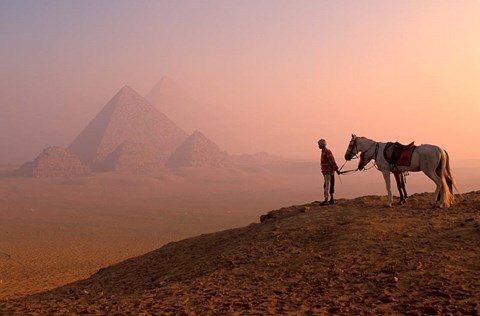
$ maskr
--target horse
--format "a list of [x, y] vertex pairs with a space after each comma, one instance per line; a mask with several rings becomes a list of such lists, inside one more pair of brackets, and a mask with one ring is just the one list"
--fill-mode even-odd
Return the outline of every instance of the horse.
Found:
[[453, 187], [458, 192], [460, 192], [456, 186], [456, 182], [451, 173], [448, 153], [438, 146], [425, 144], [416, 147], [411, 156], [411, 162], [409, 166], [396, 166], [394, 171], [392, 165], [386, 160], [383, 154], [387, 143], [378, 142], [364, 137], [358, 137], [353, 134], [345, 154], [345, 160], [349, 161], [361, 153], [359, 165], [360, 171], [369, 161], [374, 160], [378, 170], [382, 172], [384, 178], [390, 207], [392, 205], [393, 199], [391, 191], [390, 176], [390, 172], [404, 172], [409, 171], [414, 172], [423, 171], [436, 185], [436, 189], [432, 197], [431, 202], [434, 209], [436, 206], [443, 207], [449, 207], [454, 204], [455, 200], [453, 193]]

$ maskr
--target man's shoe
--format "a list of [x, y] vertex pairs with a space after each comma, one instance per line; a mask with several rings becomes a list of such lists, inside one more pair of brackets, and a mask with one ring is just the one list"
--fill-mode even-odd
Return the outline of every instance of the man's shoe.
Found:
[[334, 200], [332, 198], [329, 202], [329, 204], [334, 204]]

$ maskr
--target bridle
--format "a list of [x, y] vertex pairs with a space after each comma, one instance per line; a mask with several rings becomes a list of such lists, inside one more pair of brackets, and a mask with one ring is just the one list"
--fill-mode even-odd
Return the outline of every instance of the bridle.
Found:
[[[357, 141], [357, 137], [353, 135], [352, 134], [352, 138], [349, 144], [349, 149], [346, 154], [345, 156], [347, 156], [347, 155], [351, 158], [348, 160], [357, 159], [359, 158], [357, 154], [358, 154]], [[353, 173], [359, 170], [358, 167], [355, 169], [348, 170], [342, 171], [343, 168], [347, 162], [347, 160], [346, 160], [343, 165], [339, 168], [339, 172], [338, 170], [339, 175], [344, 174], [348, 174]], [[352, 143], [353, 141], [353, 145]], [[354, 153], [355, 151], [355, 155]]]
[[[357, 159], [358, 157], [357, 138], [355, 135], [350, 142], [349, 146], [349, 150], [347, 153], [351, 158], [349, 159]], [[354, 151], [355, 153], [355, 154], [353, 153]], [[353, 141], [353, 146], [352, 144]]]

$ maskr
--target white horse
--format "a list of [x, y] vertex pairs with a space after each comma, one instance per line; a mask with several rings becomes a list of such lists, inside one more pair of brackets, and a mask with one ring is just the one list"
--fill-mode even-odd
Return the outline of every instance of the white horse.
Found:
[[449, 158], [447, 152], [438, 146], [432, 145], [421, 145], [416, 147], [412, 154], [410, 166], [396, 166], [396, 170], [392, 170], [392, 166], [385, 158], [383, 153], [387, 143], [377, 142], [364, 137], [357, 137], [353, 134], [345, 155], [345, 159], [349, 161], [361, 152], [359, 167], [360, 171], [370, 160], [374, 160], [378, 169], [383, 174], [388, 195], [389, 206], [391, 206], [393, 200], [391, 190], [390, 177], [390, 173], [394, 171], [398, 172], [413, 171], [411, 172], [423, 171], [436, 185], [436, 189], [431, 201], [434, 208], [437, 206], [444, 207], [450, 207], [454, 202], [453, 187], [459, 192], [449, 166]]

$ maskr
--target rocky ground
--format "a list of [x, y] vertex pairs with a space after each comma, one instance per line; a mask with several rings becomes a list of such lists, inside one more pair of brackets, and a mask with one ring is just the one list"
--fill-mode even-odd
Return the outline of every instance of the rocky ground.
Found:
[[414, 194], [406, 205], [387, 208], [385, 199], [377, 196], [369, 196], [348, 200], [338, 200], [335, 205], [321, 206], [316, 202], [274, 210], [263, 217], [264, 221], [241, 228], [203, 235], [168, 244], [159, 249], [100, 270], [89, 278], [50, 291], [14, 299], [0, 300], [0, 314], [37, 315], [53, 314], [140, 315], [318, 315], [326, 314], [347, 315], [480, 315], [480, 191], [464, 194], [453, 207], [446, 209], [432, 209], [429, 205], [430, 194]]

